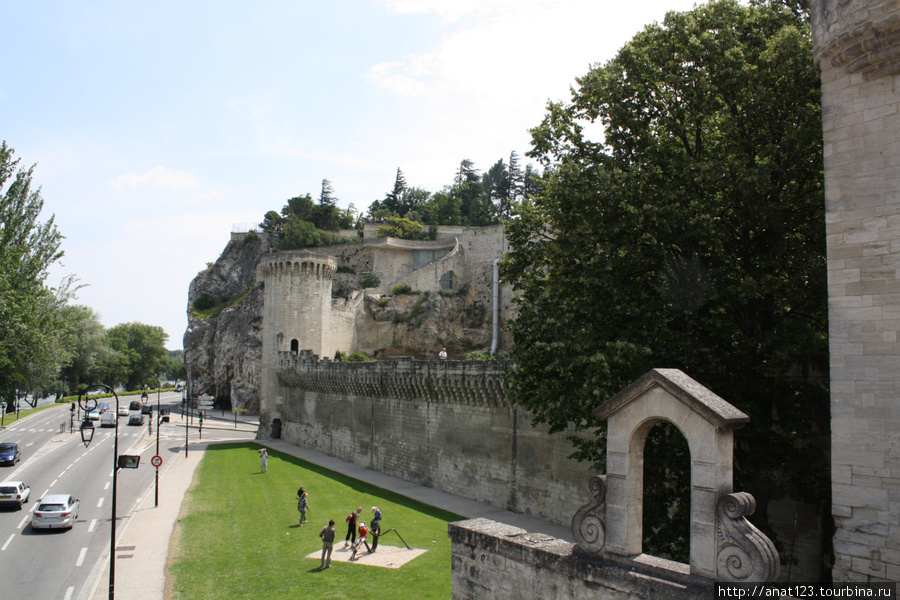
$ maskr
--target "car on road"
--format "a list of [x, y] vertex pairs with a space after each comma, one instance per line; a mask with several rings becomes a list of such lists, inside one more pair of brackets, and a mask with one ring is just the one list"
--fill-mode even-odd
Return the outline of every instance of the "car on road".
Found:
[[100, 425], [102, 427], [116, 427], [117, 421], [118, 416], [112, 411], [108, 410], [101, 414]]
[[4, 464], [13, 465], [21, 460], [21, 452], [17, 443], [0, 443], [0, 464]]
[[84, 414], [84, 420], [95, 422], [99, 422], [101, 417], [99, 409], [95, 409], [90, 411], [86, 411]]
[[23, 504], [28, 502], [30, 494], [30, 487], [19, 481], [5, 481], [0, 484], [0, 506], [14, 506], [20, 511]]
[[141, 409], [141, 402], [137, 400], [134, 400], [130, 402], [128, 409], [130, 411], [140, 411]]
[[139, 411], [133, 411], [129, 413], [128, 421], [128, 425], [144, 425], [144, 418], [143, 414]]
[[80, 501], [71, 495], [65, 494], [48, 494], [38, 501], [34, 509], [31, 524], [32, 528], [37, 529], [66, 528], [72, 529], [79, 514]]
[[126, 418], [129, 414], [129, 408], [126, 406], [119, 406], [118, 411], [118, 416], [126, 416]]

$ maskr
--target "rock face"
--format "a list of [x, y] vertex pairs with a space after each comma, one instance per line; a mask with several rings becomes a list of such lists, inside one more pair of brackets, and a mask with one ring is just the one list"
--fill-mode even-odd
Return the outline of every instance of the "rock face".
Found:
[[[219, 406], [244, 409], [252, 413], [259, 411], [259, 394], [261, 359], [261, 336], [263, 297], [261, 286], [256, 279], [256, 268], [261, 256], [270, 251], [271, 245], [266, 236], [251, 234], [235, 234], [217, 261], [206, 270], [198, 274], [190, 285], [187, 310], [189, 324], [183, 339], [184, 352], [189, 384], [189, 391], [192, 396], [207, 394], [215, 397]], [[193, 309], [201, 299], [213, 300], [219, 307], [226, 305], [221, 310], [197, 311]]]

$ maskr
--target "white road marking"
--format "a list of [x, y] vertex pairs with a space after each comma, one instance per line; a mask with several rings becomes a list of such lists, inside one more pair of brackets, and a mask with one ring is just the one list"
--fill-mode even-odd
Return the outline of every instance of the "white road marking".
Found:
[[98, 521], [97, 519], [93, 519], [90, 524], [88, 529], [88, 533], [92, 533], [95, 529]]
[[97, 508], [103, 507], [102, 506], [104, 502], [104, 498], [102, 497], [101, 497], [98, 502]]
[[72, 597], [74, 592], [74, 586], [70, 586], [66, 591], [63, 600], [71, 600]]
[[1, 548], [0, 546], [0, 551], [5, 551], [14, 538], [14, 533], [12, 536], [11, 534], [9, 538], [6, 542]]
[[42, 498], [48, 494], [49, 490], [49, 488], [42, 493], [44, 494], [41, 494], [40, 498]]
[[111, 482], [106, 482], [104, 489], [104, 490], [108, 490]]
[[83, 547], [80, 552], [77, 560], [75, 566], [78, 567], [82, 566], [88, 549], [87, 547]]
[[50, 486], [51, 488], [57, 483], [58, 479], [57, 479], [52, 482], [51, 482]]
[[65, 470], [61, 473], [60, 473], [57, 479], [62, 477], [62, 476], [66, 474], [64, 473], [66, 472]]
[[21, 529], [25, 524], [31, 517], [31, 515], [26, 515], [22, 520], [17, 527], [17, 529]]

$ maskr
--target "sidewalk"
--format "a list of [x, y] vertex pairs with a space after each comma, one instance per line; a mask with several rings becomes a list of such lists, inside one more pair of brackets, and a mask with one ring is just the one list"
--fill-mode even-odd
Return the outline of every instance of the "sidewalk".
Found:
[[[166, 491], [160, 495], [158, 507], [154, 507], [154, 492], [152, 484], [137, 503], [137, 509], [126, 518], [121, 517], [117, 531], [115, 591], [118, 597], [130, 600], [161, 600], [164, 596], [167, 573], [165, 569], [170, 539], [181, 508], [182, 500], [192, 481], [194, 471], [210, 442], [191, 441], [187, 459], [181, 452], [160, 469], [160, 488]], [[568, 527], [511, 512], [412, 483], [367, 469], [318, 452], [297, 447], [281, 440], [254, 440], [254, 433], [248, 432], [246, 439], [331, 470], [468, 518], [485, 518], [519, 527], [533, 533], [543, 533], [560, 539], [571, 540], [571, 533]], [[104, 560], [94, 568], [94, 585], [84, 600], [101, 600], [108, 598], [109, 560]], [[227, 424], [233, 422], [226, 420], [220, 423], [209, 423], [211, 429], [228, 429]], [[238, 422], [248, 425], [254, 422], [247, 420]]]

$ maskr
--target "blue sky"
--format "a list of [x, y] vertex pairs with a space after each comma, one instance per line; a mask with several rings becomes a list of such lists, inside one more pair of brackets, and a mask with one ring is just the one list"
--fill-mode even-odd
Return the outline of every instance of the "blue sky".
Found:
[[168, 348], [179, 349], [186, 325], [187, 289], [194, 276], [221, 253], [235, 224], [256, 224], [268, 210], [280, 210], [288, 197], [309, 193], [316, 198], [323, 179], [329, 179], [341, 204], [363, 210], [392, 188], [398, 166], [409, 184], [436, 191], [450, 182], [461, 159], [469, 158], [483, 171], [515, 149], [521, 156], [530, 149], [528, 129], [540, 123], [547, 100], [566, 100], [575, 78], [608, 59], [644, 25], [661, 20], [667, 10], [689, 10], [695, 3], [682, 0], [637, 0], [627, 3], [584, 0], [392, 0], [132, 2], [47, 0], [38, 2], [7, 2], [0, 5], [5, 59], [0, 67], [0, 133], [25, 165], [37, 164], [35, 175], [45, 201], [43, 218], [55, 215], [66, 255], [47, 280], [53, 286], [69, 273], [85, 284], [75, 302], [93, 307], [106, 327], [131, 320], [163, 327], [169, 335]]

